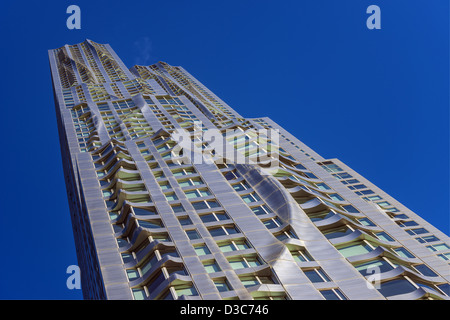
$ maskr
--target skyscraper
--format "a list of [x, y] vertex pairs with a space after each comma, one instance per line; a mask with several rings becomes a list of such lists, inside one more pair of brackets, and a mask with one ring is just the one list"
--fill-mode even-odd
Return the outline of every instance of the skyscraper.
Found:
[[87, 299], [256, 299], [450, 299], [450, 238], [337, 159], [324, 159], [269, 118], [244, 118], [181, 67], [175, 67], [163, 62], [128, 69], [109, 45], [87, 40], [77, 45], [67, 45], [49, 52], [63, 165], [78, 260], [81, 271], [83, 296]]

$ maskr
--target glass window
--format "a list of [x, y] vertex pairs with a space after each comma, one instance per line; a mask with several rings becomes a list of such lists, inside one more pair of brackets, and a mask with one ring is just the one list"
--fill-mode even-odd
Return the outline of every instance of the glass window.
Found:
[[269, 229], [275, 228], [278, 227], [277, 223], [272, 219], [268, 219], [270, 220], [263, 221], [263, 224]]
[[421, 243], [425, 243], [439, 241], [439, 240], [440, 239], [435, 236], [427, 236], [423, 237], [419, 237], [415, 239]]
[[406, 249], [402, 247], [393, 249], [400, 257], [409, 258], [414, 258], [416, 257], [412, 254]]
[[259, 282], [255, 276], [247, 276], [249, 277], [245, 277], [241, 278], [241, 280], [242, 284], [246, 287], [254, 286], [259, 284]]
[[258, 206], [251, 209], [256, 215], [260, 215], [269, 213], [273, 213], [272, 212], [267, 206], [263, 205], [264, 206]]
[[394, 241], [396, 241], [385, 232], [379, 232], [374, 234], [381, 240], [390, 242]]
[[347, 300], [345, 296], [337, 289], [331, 289], [329, 290], [321, 290], [320, 292], [326, 300]]
[[198, 294], [195, 288], [191, 285], [187, 286], [186, 285], [182, 285], [180, 286], [176, 286], [174, 287], [178, 297], [183, 296], [181, 295], [193, 296], [198, 295]]
[[376, 226], [370, 219], [366, 218], [362, 218], [360, 219], [357, 220], [363, 225], [368, 226]]
[[133, 289], [132, 291], [134, 299], [137, 300], [144, 300], [146, 295], [145, 294], [144, 290], [142, 289]]
[[243, 202], [249, 203], [258, 201], [254, 196], [254, 194], [252, 195], [253, 194], [250, 194], [242, 196], [242, 199], [245, 201]]
[[420, 264], [422, 265], [415, 265], [414, 268], [419, 271], [422, 275], [432, 277], [434, 277], [439, 276], [436, 273], [427, 266], [424, 264]]
[[341, 237], [349, 234], [353, 232], [354, 231], [346, 226], [342, 227], [341, 227], [330, 230], [323, 233], [327, 239], [331, 239]]
[[186, 230], [186, 233], [188, 237], [190, 240], [199, 239], [200, 237], [200, 236], [196, 230]]
[[160, 185], [161, 189], [164, 190], [170, 189], [172, 188], [170, 184], [167, 182], [162, 182]]
[[235, 269], [247, 268], [248, 266], [244, 260], [240, 259], [231, 259], [233, 260], [229, 260], [229, 262], [232, 268]]
[[314, 283], [317, 282], [327, 282], [331, 280], [329, 278], [321, 268], [316, 268], [318, 269], [315, 269], [304, 271], [305, 275], [309, 278], [310, 281]]
[[345, 258], [353, 256], [367, 253], [371, 251], [372, 251], [372, 249], [368, 244], [362, 242], [360, 243], [355, 245], [347, 246], [337, 250], [345, 257]]
[[206, 255], [211, 253], [207, 246], [205, 245], [199, 245], [201, 246], [196, 246], [194, 247], [195, 251], [197, 254], [197, 255], [201, 256], [202, 255]]
[[184, 207], [180, 204], [178, 205], [173, 205], [171, 206], [173, 211], [175, 212], [173, 213], [176, 213], [185, 212]]
[[345, 205], [341, 207], [346, 211], [350, 213], [359, 213], [359, 212], [356, 208], [351, 205]]
[[327, 184], [323, 183], [317, 183], [316, 186], [318, 189], [323, 190], [329, 190], [331, 189]]
[[416, 226], [419, 224], [417, 222], [410, 220], [412, 221], [407, 221], [401, 222], [399, 223], [401, 227], [405, 227]]
[[429, 232], [427, 229], [423, 228], [418, 228], [414, 229], [406, 230], [409, 234], [413, 235], [417, 235], [426, 233], [430, 233]]
[[133, 258], [132, 254], [127, 253], [123, 253], [121, 254], [123, 262], [126, 263], [132, 261], [133, 261], [134, 258]]
[[312, 261], [314, 260], [308, 252], [304, 249], [303, 250], [293, 251], [291, 251], [291, 253], [293, 257], [297, 262], [301, 262]]
[[129, 280], [131, 281], [136, 279], [139, 278], [139, 274], [137, 270], [131, 269], [129, 270], [127, 270], [127, 275]]
[[227, 234], [223, 228], [219, 227], [220, 228], [213, 228], [209, 229], [209, 231], [211, 235], [211, 236], [216, 237], [214, 236], [219, 236], [226, 235]]
[[191, 225], [192, 223], [191, 219], [188, 217], [182, 217], [178, 219], [181, 225]]
[[214, 283], [219, 292], [223, 292], [231, 290], [230, 289], [230, 287], [226, 280], [215, 280]]
[[250, 267], [255, 267], [261, 265], [261, 263], [257, 257], [247, 257], [246, 260]]
[[143, 275], [154, 266], [157, 261], [157, 257], [153, 254], [148, 260], [148, 261], [143, 264], [141, 268], [140, 268]]
[[450, 296], [450, 284], [446, 283], [445, 284], [437, 285], [438, 288], [448, 296]]
[[140, 215], [156, 215], [157, 213], [155, 209], [147, 208], [141, 208], [133, 207], [133, 210], [135, 214]]
[[371, 261], [360, 264], [355, 265], [355, 268], [364, 276], [372, 275], [372, 274], [376, 273], [380, 273], [391, 270], [395, 267], [391, 266], [386, 260], [380, 259], [379, 259]]
[[427, 246], [428, 249], [432, 251], [441, 251], [445, 250], [450, 249], [450, 248], [447, 244], [443, 243], [442, 244], [438, 244]]
[[179, 198], [175, 195], [176, 194], [172, 192], [172, 193], [165, 194], [166, 199], [169, 201], [179, 200], [177, 199]]
[[211, 262], [207, 262], [203, 263], [204, 267], [208, 274], [209, 273], [218, 272], [222, 270], [220, 268], [215, 261], [209, 261]]
[[337, 201], [344, 201], [344, 200], [339, 194], [333, 193], [335, 194], [330, 194], [328, 195], [332, 200]]
[[396, 295], [409, 293], [415, 290], [416, 290], [416, 288], [412, 283], [405, 279], [396, 279], [398, 280], [394, 280], [381, 283], [380, 287], [378, 290], [380, 293], [386, 297], [392, 296]]

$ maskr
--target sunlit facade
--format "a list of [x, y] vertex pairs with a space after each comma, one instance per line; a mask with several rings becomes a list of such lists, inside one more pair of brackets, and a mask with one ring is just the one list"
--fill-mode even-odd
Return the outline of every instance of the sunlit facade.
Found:
[[[165, 299], [208, 300], [231, 299], [243, 300], [286, 299], [449, 299], [450, 261], [450, 238], [337, 159], [324, 159], [269, 118], [244, 118], [181, 67], [175, 67], [163, 62], [128, 69], [109, 45], [88, 40], [76, 45], [67, 45], [49, 52], [63, 165], [84, 299]], [[211, 132], [219, 132], [223, 143], [242, 155], [245, 161], [221, 160], [211, 139], [204, 139]], [[193, 148], [180, 148], [177, 132], [187, 133]], [[275, 161], [276, 168], [259, 161], [263, 155]], [[279, 105], [279, 111], [289, 116], [290, 110]]]

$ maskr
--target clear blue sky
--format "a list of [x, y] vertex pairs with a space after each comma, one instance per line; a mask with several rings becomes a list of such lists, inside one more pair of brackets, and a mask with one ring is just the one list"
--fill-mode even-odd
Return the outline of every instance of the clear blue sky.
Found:
[[[245, 117], [269, 116], [324, 157], [340, 159], [444, 232], [449, 232], [449, 0], [418, 1], [350, 0], [294, 1], [146, 1], [3, 1], [0, 13], [1, 52], [2, 144], [1, 224], [2, 244], [0, 299], [81, 299], [81, 291], [69, 291], [65, 286], [67, 265], [77, 264], [63, 176], [47, 50], [89, 39], [111, 45], [127, 66], [165, 61], [172, 65], [181, 65]], [[81, 30], [68, 30], [66, 9], [72, 3], [81, 7]], [[381, 8], [381, 30], [368, 30], [366, 8], [374, 3]]]

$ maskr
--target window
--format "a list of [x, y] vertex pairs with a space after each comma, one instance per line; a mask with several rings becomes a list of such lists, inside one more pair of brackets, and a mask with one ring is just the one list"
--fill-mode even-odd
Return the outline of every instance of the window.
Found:
[[356, 184], [358, 185], [348, 186], [349, 189], [353, 190], [366, 189], [367, 187], [366, 185], [362, 184]]
[[435, 236], [427, 236], [423, 237], [420, 237], [414, 238], [421, 243], [425, 243], [439, 241], [439, 240], [440, 239]]
[[193, 198], [209, 196], [211, 195], [211, 192], [209, 190], [205, 189], [197, 189], [195, 190], [185, 191], [186, 196], [190, 199]]
[[191, 225], [193, 224], [191, 220], [187, 215], [186, 217], [182, 217], [178, 218], [179, 221], [182, 226], [187, 225]]
[[394, 268], [390, 263], [383, 259], [378, 259], [360, 264], [355, 265], [356, 270], [358, 270], [363, 276], [367, 276], [371, 275], [375, 273], [380, 273], [391, 270]]
[[238, 229], [234, 226], [232, 225], [230, 226], [222, 226], [208, 229], [210, 233], [213, 237], [216, 236], [230, 235], [234, 234], [239, 233]]
[[173, 213], [176, 213], [185, 212], [185, 211], [184, 207], [180, 204], [178, 205], [173, 205], [171, 206], [173, 211], [175, 212]]
[[324, 163], [320, 163], [320, 164], [326, 171], [331, 172], [339, 172], [344, 170], [337, 165], [331, 162], [326, 162]]
[[135, 280], [135, 279], [139, 278], [140, 275], [139, 275], [138, 271], [134, 269], [129, 269], [131, 270], [126, 270], [129, 281]]
[[401, 279], [393, 280], [381, 283], [380, 287], [378, 290], [380, 293], [386, 297], [391, 296], [402, 294], [405, 294], [413, 291], [417, 288], [410, 282], [404, 278]]
[[306, 249], [302, 249], [300, 250], [290, 251], [290, 252], [293, 257], [297, 262], [301, 262], [314, 261], [314, 260], [311, 256], [307, 251]]
[[383, 198], [377, 195], [375, 196], [364, 197], [363, 199], [369, 201], [373, 201], [380, 200]]
[[244, 182], [241, 182], [232, 186], [234, 190], [239, 192], [240, 191], [246, 190], [251, 188], [250, 187], [247, 183], [243, 181]]
[[345, 227], [341, 227], [333, 229], [332, 229], [323, 233], [326, 238], [328, 239], [332, 239], [344, 236], [352, 233], [353, 231], [352, 229], [347, 226], [343, 226]]
[[398, 222], [396, 223], [401, 227], [406, 227], [417, 226], [418, 224], [417, 222], [410, 220], [412, 221], [408, 221]]
[[332, 189], [326, 184], [324, 183], [317, 183], [316, 186], [319, 190], [323, 190], [323, 191]]
[[345, 205], [341, 207], [346, 211], [350, 213], [359, 213], [359, 211], [351, 205]]
[[250, 245], [244, 240], [234, 240], [230, 241], [217, 244], [222, 252], [227, 252], [241, 250], [249, 249], [250, 247]]
[[275, 236], [278, 240], [282, 241], [287, 239], [289, 238], [298, 239], [298, 237], [293, 230], [289, 227], [279, 233], [275, 234]]
[[149, 207], [144, 208], [132, 207], [133, 212], [134, 210], [135, 215], [157, 215], [157, 213], [155, 209], [153, 208], [147, 208]]
[[200, 235], [198, 233], [195, 229], [191, 230], [187, 230], [185, 231], [187, 235], [190, 240], [200, 239]]
[[157, 259], [156, 255], [153, 254], [150, 258], [148, 258], [146, 262], [143, 263], [140, 269], [141, 269], [141, 273], [144, 275], [154, 266], [157, 261]]
[[425, 276], [434, 277], [439, 276], [427, 266], [424, 264], [420, 264], [422, 265], [415, 265], [414, 268], [420, 272], [418, 273], [420, 273]]
[[242, 283], [245, 287], [250, 287], [255, 285], [264, 284], [275, 284], [276, 282], [272, 276], [263, 276], [253, 275], [251, 276], [246, 276], [240, 277], [240, 279]]
[[400, 257], [407, 258], [414, 258], [416, 257], [412, 254], [406, 249], [402, 247], [398, 248], [393, 249]]
[[194, 168], [186, 168], [182, 169], [174, 170], [172, 172], [174, 176], [182, 176], [196, 173], [196, 172]]
[[196, 246], [195, 245], [194, 249], [198, 256], [199, 254], [199, 256], [203, 255], [212, 254], [206, 245], [207, 244], [204, 244]]
[[174, 286], [174, 288], [178, 297], [179, 297], [183, 295], [190, 296], [194, 296], [198, 295], [198, 294], [196, 290], [193, 286], [194, 285], [180, 285], [178, 286]]
[[214, 200], [208, 200], [204, 201], [196, 202], [192, 203], [193, 207], [197, 210], [208, 209], [220, 207], [220, 205]]
[[357, 220], [363, 225], [366, 226], [376, 226], [370, 219], [366, 218], [362, 218], [360, 219]]
[[321, 290], [320, 292], [325, 299], [328, 300], [347, 300], [347, 298], [341, 293], [339, 289], [330, 289], [328, 290]]
[[186, 187], [196, 185], [200, 185], [205, 183], [201, 180], [201, 179], [197, 177], [198, 178], [194, 178], [180, 181], [179, 182], [180, 187]]
[[329, 278], [321, 268], [315, 268], [317, 269], [305, 270], [303, 271], [305, 275], [309, 278], [310, 281], [314, 283], [319, 282], [327, 282], [331, 281]]
[[162, 182], [161, 181], [160, 186], [162, 190], [167, 190], [172, 188], [170, 184], [167, 182]]
[[429, 231], [427, 229], [423, 228], [419, 228], [415, 229], [405, 230], [408, 234], [413, 235], [417, 235], [425, 233], [429, 233]]
[[427, 246], [427, 248], [431, 251], [441, 251], [445, 250], [450, 249], [450, 248], [447, 244], [443, 243], [442, 244], [438, 244], [432, 245]]
[[134, 259], [132, 254], [128, 253], [122, 253], [121, 256], [124, 263], [127, 263], [133, 261], [133, 259]]
[[256, 193], [253, 193], [249, 194], [242, 196], [242, 198], [244, 201], [244, 202], [248, 203], [260, 201], [261, 199]]
[[437, 285], [437, 286], [442, 292], [448, 296], [450, 296], [450, 284], [446, 283], [445, 284]]
[[239, 174], [237, 172], [233, 171], [231, 171], [227, 172], [224, 176], [227, 180], [231, 180], [239, 178]]
[[392, 237], [391, 237], [385, 232], [377, 232], [379, 233], [375, 233], [375, 237], [376, 236], [381, 240], [390, 242], [395, 241]]
[[281, 226], [282, 224], [278, 217], [267, 220], [263, 221], [262, 221], [265, 226], [269, 229], [277, 228]]
[[370, 246], [366, 243], [362, 241], [356, 244], [340, 248], [338, 250], [345, 258], [358, 255], [364, 254], [369, 252], [372, 251], [372, 247]]
[[207, 273], [210, 273], [217, 272], [221, 271], [220, 267], [218, 265], [215, 260], [211, 260], [213, 261], [207, 261], [203, 262], [204, 267]]
[[145, 291], [142, 289], [133, 289], [132, 291], [134, 299], [137, 300], [144, 300], [146, 296]]
[[228, 282], [224, 279], [217, 279], [219, 280], [214, 280], [214, 283], [219, 292], [231, 291], [231, 287]]
[[329, 194], [328, 196], [334, 201], [344, 201], [344, 200], [339, 194], [333, 193], [335, 194]]
[[251, 256], [249, 257], [244, 257], [232, 258], [228, 260], [230, 264], [233, 269], [240, 269], [245, 268], [254, 267], [258, 266], [262, 264], [260, 260], [255, 256]]
[[174, 192], [169, 193], [165, 194], [166, 199], [169, 201], [179, 200], [178, 199], [178, 198]]
[[335, 178], [340, 179], [348, 179], [353, 177], [350, 174], [346, 173], [338, 173], [336, 174], [332, 174]]
[[228, 215], [224, 212], [214, 212], [212, 213], [199, 216], [204, 223], [211, 222], [221, 221], [229, 219]]
[[251, 209], [256, 215], [260, 215], [264, 214], [273, 213], [266, 205], [261, 205], [263, 206], [259, 206], [251, 208]]
[[443, 254], [438, 254], [437, 256], [443, 260], [446, 261], [450, 260], [450, 253], [445, 253]]
[[142, 227], [147, 228], [162, 228], [163, 226], [162, 222], [158, 220], [152, 220], [148, 221], [144, 220], [138, 220], [138, 224]]

